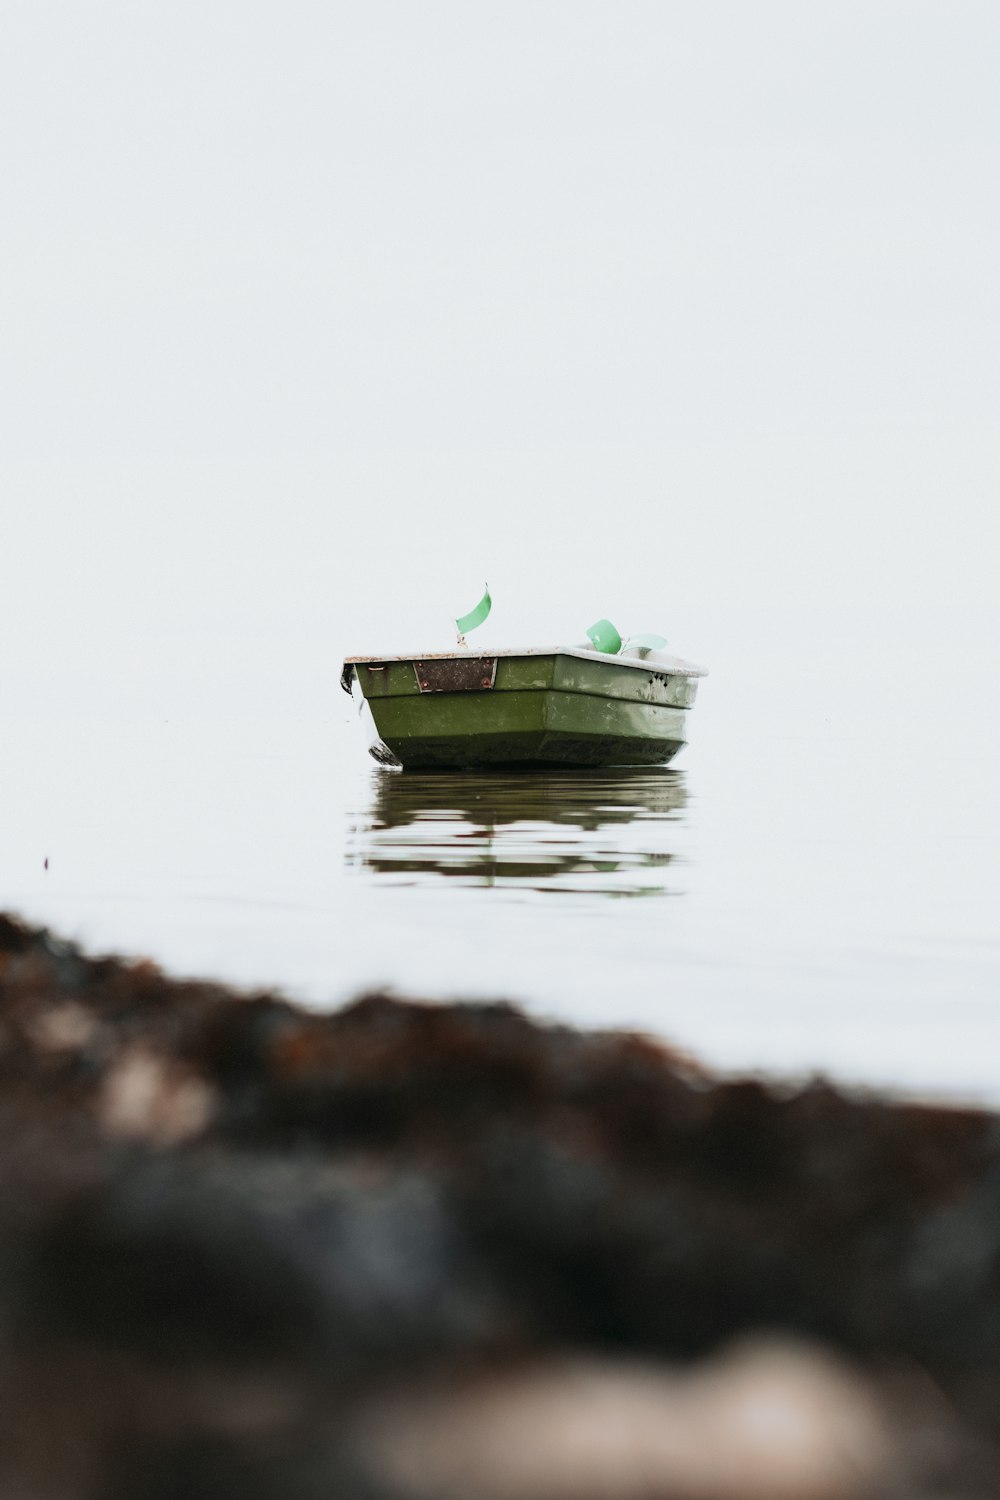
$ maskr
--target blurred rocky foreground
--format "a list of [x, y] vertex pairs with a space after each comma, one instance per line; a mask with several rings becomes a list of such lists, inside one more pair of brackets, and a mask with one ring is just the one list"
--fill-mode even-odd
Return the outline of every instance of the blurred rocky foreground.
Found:
[[683, 1058], [643, 1038], [540, 1026], [508, 1006], [406, 1004], [372, 995], [333, 1015], [310, 1014], [279, 998], [168, 980], [151, 965], [90, 958], [48, 934], [0, 917], [0, 1495], [5, 1500], [578, 1500], [965, 1500], [1000, 1495], [1000, 1136], [994, 1116], [847, 1096], [822, 1083], [796, 1088], [714, 1080]]

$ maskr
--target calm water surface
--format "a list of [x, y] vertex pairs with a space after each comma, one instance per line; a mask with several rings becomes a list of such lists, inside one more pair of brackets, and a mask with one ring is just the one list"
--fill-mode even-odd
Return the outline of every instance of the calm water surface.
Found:
[[686, 803], [684, 773], [665, 769], [567, 770], [512, 774], [383, 773], [374, 777], [369, 802], [349, 819], [346, 853], [348, 866], [359, 874], [378, 877], [397, 886], [437, 886], [442, 882], [471, 889], [487, 888], [512, 893], [574, 895], [584, 902], [595, 897], [661, 897], [680, 887], [669, 871], [679, 844], [681, 815]]
[[962, 676], [960, 655], [946, 644], [914, 654], [882, 648], [845, 698], [841, 642], [805, 653], [773, 643], [763, 684], [753, 643], [725, 657], [703, 687], [691, 721], [691, 743], [671, 768], [502, 775], [391, 773], [369, 761], [354, 705], [333, 690], [305, 709], [306, 693], [294, 682], [262, 713], [258, 693], [236, 693], [217, 712], [183, 701], [137, 713], [29, 700], [3, 722], [0, 745], [6, 795], [0, 815], [0, 903], [99, 948], [151, 955], [172, 970], [282, 988], [316, 1007], [338, 1003], [366, 986], [385, 984], [406, 995], [513, 998], [541, 1015], [595, 1027], [634, 1026], [661, 1035], [722, 1068], [801, 1074], [814, 1070], [922, 1093], [1000, 1099], [1000, 941], [996, 900], [1000, 835], [993, 732], [983, 716], [981, 663]]

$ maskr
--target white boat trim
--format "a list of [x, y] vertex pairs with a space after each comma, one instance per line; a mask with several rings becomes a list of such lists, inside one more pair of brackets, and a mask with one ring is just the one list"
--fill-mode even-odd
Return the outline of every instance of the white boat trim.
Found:
[[476, 650], [471, 647], [441, 652], [421, 652], [404, 654], [360, 655], [344, 657], [344, 668], [367, 664], [458, 659], [471, 657], [510, 658], [559, 655], [608, 664], [614, 664], [646, 671], [652, 670], [678, 676], [701, 677], [708, 675], [707, 669], [668, 653], [650, 650], [640, 654], [639, 648], [626, 648], [626, 652], [620, 655], [598, 652], [582, 647], [552, 646], [548, 647], [488, 649]]

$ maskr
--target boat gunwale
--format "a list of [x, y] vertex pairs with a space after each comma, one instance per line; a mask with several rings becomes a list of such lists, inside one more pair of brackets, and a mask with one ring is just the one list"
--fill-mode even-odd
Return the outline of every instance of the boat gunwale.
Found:
[[343, 659], [343, 668], [368, 664], [413, 663], [419, 661], [488, 658], [514, 658], [562, 656], [609, 665], [617, 665], [676, 676], [703, 677], [708, 676], [708, 669], [680, 658], [651, 651], [646, 657], [617, 655], [593, 651], [578, 647], [507, 648], [477, 651], [471, 649], [402, 654], [362, 655], [348, 656]]

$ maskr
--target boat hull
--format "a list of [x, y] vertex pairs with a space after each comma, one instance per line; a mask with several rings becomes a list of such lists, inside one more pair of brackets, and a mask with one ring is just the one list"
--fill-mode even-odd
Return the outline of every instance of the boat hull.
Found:
[[685, 744], [687, 712], [694, 698], [698, 680], [691, 676], [554, 652], [477, 658], [355, 660], [353, 666], [381, 739], [404, 767], [464, 769], [487, 766], [577, 765], [586, 766], [665, 764]]

